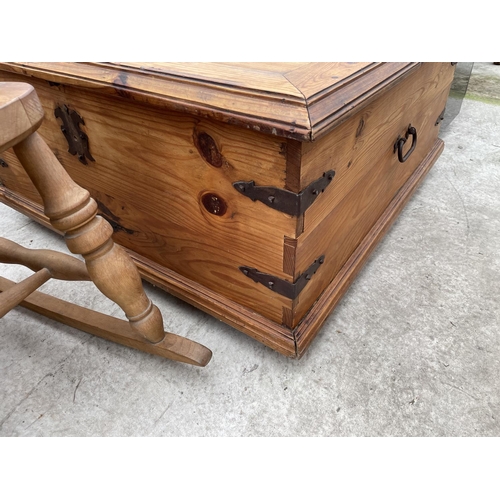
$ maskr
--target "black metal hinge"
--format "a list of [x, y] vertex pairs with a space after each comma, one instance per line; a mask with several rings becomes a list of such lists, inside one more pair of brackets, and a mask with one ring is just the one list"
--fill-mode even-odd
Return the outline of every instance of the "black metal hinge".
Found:
[[90, 153], [88, 136], [80, 129], [80, 124], [85, 124], [83, 118], [74, 110], [70, 109], [65, 105], [62, 106], [55, 109], [55, 113], [56, 118], [60, 118], [63, 122], [61, 129], [68, 143], [69, 148], [68, 152], [73, 155], [77, 155], [80, 162], [87, 165], [87, 159], [91, 161], [95, 161]]
[[239, 268], [243, 273], [257, 283], [262, 284], [271, 290], [290, 299], [296, 299], [298, 296], [318, 269], [320, 265], [324, 263], [324, 254], [316, 259], [310, 267], [293, 283], [266, 273], [258, 271], [257, 269], [244, 266]]
[[253, 201], [260, 201], [266, 205], [277, 210], [292, 216], [300, 216], [309, 208], [316, 199], [318, 195], [322, 193], [330, 183], [335, 175], [335, 171], [329, 170], [323, 174], [320, 178], [313, 182], [305, 189], [299, 193], [295, 193], [290, 191], [270, 186], [256, 186], [254, 181], [240, 181], [233, 183], [233, 187]]
[[446, 108], [444, 108], [440, 115], [438, 117], [435, 123], [435, 126], [438, 126], [444, 118], [445, 114]]

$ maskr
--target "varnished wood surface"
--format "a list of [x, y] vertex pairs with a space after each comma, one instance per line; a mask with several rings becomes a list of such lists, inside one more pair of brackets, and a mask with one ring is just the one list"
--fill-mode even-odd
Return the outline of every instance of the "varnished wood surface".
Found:
[[0, 263], [24, 265], [34, 271], [38, 271], [44, 269], [48, 271], [51, 278], [72, 281], [89, 281], [90, 279], [86, 268], [85, 263], [72, 256], [51, 250], [29, 249], [21, 246], [0, 236]]
[[[444, 146], [442, 141], [438, 139], [429, 154], [392, 201], [332, 282], [309, 311], [297, 328], [292, 331], [267, 319], [251, 310], [223, 297], [198, 284], [156, 264], [139, 255], [129, 252], [146, 280], [227, 323], [273, 349], [289, 357], [301, 356], [322, 327], [323, 323], [347, 290], [350, 284], [362, 267], [380, 239], [381, 239], [439, 156]], [[23, 210], [26, 214], [38, 220], [43, 220], [43, 214], [34, 211], [33, 206], [25, 204]], [[144, 350], [144, 344], [138, 344], [136, 348]], [[4, 289], [0, 278], [0, 290]]]
[[291, 97], [302, 98], [302, 93], [285, 76], [289, 69], [303, 66], [299, 63], [291, 63], [290, 67], [285, 63], [282, 67], [272, 68], [271, 65], [247, 63], [195, 63], [145, 62], [138, 63], [130, 62], [100, 63], [99, 67], [120, 69], [125, 71], [130, 70], [141, 73], [153, 73], [160, 77], [177, 77], [192, 81], [203, 82], [208, 85], [221, 85], [230, 88], [274, 94], [280, 94]]
[[0, 319], [11, 310], [23, 301], [23, 300], [51, 278], [51, 274], [48, 270], [43, 268], [28, 277], [21, 282], [16, 284], [0, 295]]
[[88, 191], [75, 183], [67, 173], [38, 133], [34, 132], [13, 147], [17, 157], [43, 199], [44, 212], [50, 220], [51, 225], [63, 233], [69, 250], [84, 257], [89, 276], [102, 293], [119, 305], [125, 312], [133, 328], [149, 342], [160, 342], [165, 334], [163, 330], [163, 320], [157, 307], [153, 305], [144, 292], [138, 271], [123, 249], [115, 244], [111, 238], [114, 230], [106, 221], [97, 215], [97, 204], [90, 196]]
[[11, 147], [22, 139], [26, 137], [38, 128], [43, 119], [43, 110], [34, 90], [31, 86], [21, 82], [4, 82], [0, 81], [0, 153]]
[[289, 357], [296, 357], [296, 349], [293, 331], [288, 328], [268, 318], [261, 314], [203, 286], [198, 283], [168, 269], [160, 266], [142, 256], [129, 251], [131, 256], [146, 280], [155, 285], [208, 313], [273, 349]]
[[[282, 326], [256, 312], [237, 303], [167, 268], [160, 266], [149, 259], [130, 250], [127, 250], [145, 280], [228, 324], [251, 337], [288, 357], [295, 357], [295, 344], [293, 334], [290, 329]], [[0, 188], [0, 201], [51, 229], [50, 222], [44, 214], [40, 205], [32, 203], [28, 199]]]
[[12, 149], [8, 149], [0, 154], [0, 158], [3, 160], [0, 169], [0, 190], [5, 189], [15, 197], [18, 194], [22, 194], [24, 200], [28, 199], [32, 202], [38, 205], [42, 206], [42, 200], [39, 194], [33, 184], [20, 164]]
[[[231, 184], [241, 180], [253, 180], [259, 185], [273, 185], [284, 188], [286, 183], [286, 162], [284, 140], [250, 131], [228, 127], [212, 121], [200, 120], [181, 114], [160, 112], [121, 101], [115, 101], [77, 89], [50, 86], [47, 82], [34, 82], [45, 109], [46, 119], [39, 131], [74, 180], [85, 187], [98, 202], [99, 212], [118, 227], [114, 235], [115, 241], [153, 261], [213, 289], [279, 323], [282, 317], [282, 308], [291, 306], [291, 300], [281, 296], [269, 301], [268, 290], [248, 279], [238, 268], [244, 264], [286, 279], [292, 278], [283, 267], [284, 236], [295, 237], [296, 223], [293, 218], [243, 196]], [[90, 151], [95, 160], [86, 167], [68, 152], [68, 145], [60, 129], [60, 122], [54, 115], [54, 109], [63, 104], [82, 113], [85, 123], [84, 129], [89, 138]], [[7, 194], [15, 192], [26, 194], [35, 202], [40, 198], [14, 156], [7, 151], [3, 155], [10, 167], [0, 170], [0, 176]], [[220, 167], [213, 167], [197, 147], [195, 137], [205, 133], [213, 139], [222, 158]], [[205, 193], [214, 193], [226, 203], [227, 211], [221, 216], [210, 214], [201, 202]], [[1, 74], [5, 78], [19, 78], [11, 74]]]
[[[268, 92], [264, 85], [277, 86], [282, 93], [289, 84], [302, 89], [309, 113], [314, 117], [318, 140], [310, 143], [239, 128], [240, 124], [215, 114], [194, 113], [190, 110], [167, 106], [143, 96], [116, 92], [126, 87], [104, 82], [110, 70], [123, 71], [123, 65], [92, 65], [92, 71], [102, 71], [102, 82], [60, 75], [60, 85], [23, 77], [38, 84], [48, 114], [52, 112], [42, 133], [70, 174], [97, 198], [100, 212], [115, 225], [115, 239], [134, 253], [142, 274], [152, 282], [289, 356], [295, 354], [294, 333], [305, 331], [302, 325], [311, 315], [322, 316], [313, 305], [342, 273], [397, 193], [433, 145], [439, 128], [432, 125], [443, 109], [453, 72], [451, 65], [427, 63], [390, 66], [373, 62], [351, 67], [338, 82], [321, 87], [330, 73], [326, 66], [297, 63], [280, 64], [275, 70], [263, 63], [252, 68], [257, 73], [267, 73], [260, 88], [250, 80], [246, 85], [233, 78], [246, 63], [231, 65], [232, 77], [218, 83], [221, 89], [229, 88], [240, 96]], [[334, 181], [302, 217], [292, 218], [238, 194], [231, 184], [239, 180], [254, 180], [256, 184], [299, 191], [332, 166], [337, 171]], [[81, 112], [95, 162], [85, 167], [67, 152], [67, 145], [52, 110], [63, 103]], [[293, 282], [321, 253], [327, 255], [324, 263], [295, 301], [282, 297], [244, 276], [238, 269], [244, 264]], [[10, 167], [0, 170], [0, 198], [27, 213], [37, 212], [37, 207], [16, 192], [37, 201], [7, 150], [3, 155]], [[156, 86], [163, 79], [206, 87], [214, 85], [210, 69], [197, 80], [185, 69], [165, 66], [128, 68], [134, 78], [148, 74]], [[406, 164], [398, 164], [393, 148], [397, 135], [404, 135], [410, 121], [419, 131], [418, 147]], [[224, 201], [225, 213], [217, 216], [208, 212], [200, 200], [212, 193]], [[201, 150], [207, 134], [212, 142], [208, 153]], [[3, 71], [0, 78], [21, 78], [18, 74]], [[291, 94], [286, 103], [294, 103], [299, 97]], [[279, 85], [272, 79], [286, 75]]]
[[311, 233], [324, 218], [335, 209], [345, 196], [353, 196], [353, 189], [382, 156], [390, 163], [398, 162], [393, 147], [398, 136], [404, 135], [410, 122], [418, 130], [418, 147], [401, 168], [408, 172], [416, 167], [427, 153], [440, 128], [435, 126], [436, 119], [444, 107], [453, 75], [453, 68], [450, 64], [434, 63], [425, 63], [415, 73], [414, 77], [404, 82], [393, 91], [362, 110], [332, 132], [315, 143], [313, 148], [308, 144], [303, 144], [301, 151], [301, 190], [321, 174], [327, 166], [335, 170], [334, 183], [304, 215], [304, 232]]
[[[305, 81], [301, 86], [306, 96], [311, 129], [311, 141], [318, 139], [352, 116], [357, 111], [387, 92], [419, 67], [419, 63], [374, 63], [368, 64], [350, 63], [358, 66], [356, 72], [342, 72], [344, 68], [316, 66], [300, 75]], [[335, 82], [331, 86], [322, 88], [318, 83], [329, 78]], [[334, 78], [338, 74], [343, 75], [339, 78]]]
[[444, 148], [444, 142], [438, 138], [427, 156], [411, 176], [364, 238], [336, 276], [312, 307], [308, 311], [302, 322], [294, 331], [297, 348], [297, 356], [301, 357], [319, 331], [324, 322], [342, 297], [382, 237], [383, 237], [436, 161]]
[[106, 94], [200, 116], [212, 118], [219, 121], [273, 135], [307, 141], [311, 141], [327, 132], [356, 108], [366, 104], [384, 92], [416, 67], [416, 63], [344, 63], [279, 63], [274, 67], [265, 63], [73, 63], [0, 63], [0, 68], [19, 74], [33, 76], [56, 83], [90, 89]]
[[[300, 190], [304, 188], [322, 173], [326, 165], [331, 163], [335, 169], [337, 188], [342, 177], [354, 177], [355, 182], [360, 179], [353, 172], [358, 164], [365, 164], [370, 157], [377, 156], [380, 150], [386, 147], [384, 134], [398, 135], [401, 129], [409, 124], [405, 122], [412, 119], [411, 114], [441, 113], [442, 109], [433, 109], [434, 100], [449, 88], [453, 79], [454, 67], [448, 63], [423, 63], [414, 69], [410, 77], [399, 83], [395, 88], [369, 105], [358, 111], [335, 130], [314, 143], [303, 143], [300, 154], [302, 166], [300, 180]], [[318, 200], [317, 206], [322, 200]]]
[[[89, 192], [74, 182], [37, 131], [43, 118], [43, 109], [34, 88], [22, 83], [1, 83], [0, 136], [7, 139], [1, 147], [12, 145], [16, 156], [43, 200], [44, 213], [49, 219], [52, 226], [63, 233], [69, 250], [74, 253], [81, 254], [86, 264], [64, 254], [59, 255], [49, 251], [31, 251], [0, 237], [0, 262], [19, 263], [36, 270], [35, 274], [6, 291], [0, 299], [0, 317], [14, 307], [50, 278], [77, 280], [90, 278], [102, 293], [120, 306], [127, 316], [129, 327], [145, 344], [161, 344], [169, 334], [164, 332], [162, 314], [145, 294], [137, 267], [125, 251], [112, 240], [113, 229], [107, 221], [97, 215], [97, 203], [90, 196]], [[174, 341], [163, 345], [175, 357], [187, 350], [195, 356], [202, 353], [207, 363], [211, 356], [209, 350], [184, 338], [181, 343]], [[110, 333], [106, 328], [105, 320], [96, 319], [96, 325], [103, 328], [104, 333]], [[66, 304], [61, 308], [70, 315], [75, 308]], [[77, 139], [75, 131], [73, 139]]]
[[[290, 326], [295, 327], [327, 286], [336, 275], [401, 187], [425, 158], [437, 138], [440, 126], [435, 126], [437, 117], [445, 105], [452, 74], [449, 70], [451, 65], [435, 64], [424, 64], [419, 70], [418, 78], [400, 86], [391, 94], [393, 98], [389, 100], [382, 98], [373, 109], [369, 108], [345, 127], [354, 137], [346, 136], [342, 126], [332, 134], [330, 149], [341, 149], [343, 143], [347, 143], [345, 157], [339, 156], [341, 177], [304, 216], [304, 232], [298, 238], [295, 260], [297, 276], [316, 258], [319, 247], [325, 255], [325, 261], [307, 287], [293, 303], [293, 322]], [[406, 162], [400, 163], [394, 151], [394, 144], [398, 136], [403, 136], [410, 123], [418, 129], [417, 147]], [[359, 123], [364, 124], [366, 134], [357, 134], [361, 127]], [[341, 141], [334, 136], [339, 130]], [[409, 149], [410, 139], [404, 150]]]
[[41, 204], [32, 202], [31, 199], [27, 198], [18, 192], [14, 192], [0, 185], [0, 201], [6, 205], [31, 218], [35, 220], [45, 227], [61, 234], [52, 227], [48, 218], [43, 212], [43, 208]]

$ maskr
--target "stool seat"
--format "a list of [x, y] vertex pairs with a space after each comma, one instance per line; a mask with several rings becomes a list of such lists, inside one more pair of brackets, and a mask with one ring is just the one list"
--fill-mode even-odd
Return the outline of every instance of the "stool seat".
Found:
[[0, 82], [0, 153], [22, 141], [37, 129], [43, 120], [44, 116], [44, 111], [33, 87], [29, 84], [18, 82]]

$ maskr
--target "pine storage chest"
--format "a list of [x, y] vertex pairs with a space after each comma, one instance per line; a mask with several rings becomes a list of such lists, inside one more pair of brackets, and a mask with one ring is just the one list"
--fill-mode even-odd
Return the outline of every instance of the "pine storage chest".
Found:
[[[437, 138], [455, 68], [450, 63], [0, 63], [0, 81], [25, 81], [34, 86], [43, 105], [46, 119], [39, 131], [71, 176], [97, 200], [101, 214], [115, 229], [114, 239], [130, 252], [145, 279], [213, 315], [287, 356], [300, 358], [369, 255], [442, 151], [443, 142]], [[46, 224], [39, 196], [11, 150], [0, 158], [0, 201]]]

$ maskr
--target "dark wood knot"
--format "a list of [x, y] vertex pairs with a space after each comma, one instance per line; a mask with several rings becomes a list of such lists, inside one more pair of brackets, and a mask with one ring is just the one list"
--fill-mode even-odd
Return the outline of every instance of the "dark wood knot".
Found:
[[218, 195], [214, 193], [207, 193], [202, 196], [201, 200], [204, 207], [208, 212], [214, 215], [222, 216], [226, 213], [227, 209], [227, 203]]
[[201, 156], [211, 165], [217, 168], [223, 167], [223, 156], [220, 152], [214, 139], [210, 135], [205, 132], [201, 132], [197, 133], [195, 131], [194, 138], [195, 146], [196, 146]]

